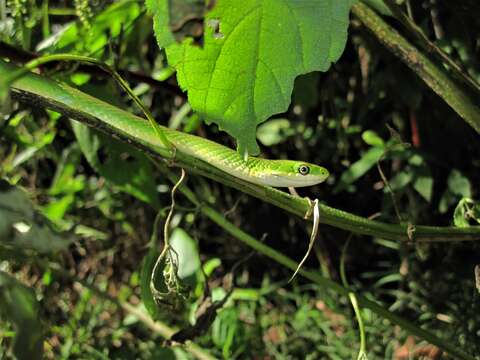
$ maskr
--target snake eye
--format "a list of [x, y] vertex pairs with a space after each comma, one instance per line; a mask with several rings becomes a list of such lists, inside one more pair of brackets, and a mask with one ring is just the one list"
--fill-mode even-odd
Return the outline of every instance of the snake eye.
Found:
[[305, 175], [309, 174], [310, 170], [310, 168], [306, 165], [301, 165], [298, 167], [298, 171], [300, 174], [305, 176]]

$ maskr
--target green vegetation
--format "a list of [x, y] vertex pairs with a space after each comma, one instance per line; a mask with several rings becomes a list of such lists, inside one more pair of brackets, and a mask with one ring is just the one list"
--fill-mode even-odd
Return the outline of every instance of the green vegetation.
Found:
[[[480, 352], [480, 263], [477, 256], [480, 237], [480, 107], [480, 27], [478, 2], [364, 0], [360, 1], [224, 0], [130, 1], [102, 2], [0, 1], [0, 358], [190, 359], [242, 358], [375, 359], [477, 359]], [[331, 176], [322, 184], [298, 189], [299, 197], [243, 179], [198, 155], [200, 149], [213, 151], [201, 137], [237, 149], [242, 157], [260, 152], [263, 158], [299, 160], [327, 167]], [[314, 224], [310, 200], [319, 199], [319, 230], [311, 253], [294, 279], [288, 282], [307, 250]]]

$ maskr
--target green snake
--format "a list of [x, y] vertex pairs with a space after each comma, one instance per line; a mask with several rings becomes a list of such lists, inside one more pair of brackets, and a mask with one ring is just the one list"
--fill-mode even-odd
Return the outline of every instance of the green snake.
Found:
[[[301, 161], [287, 160], [274, 160], [255, 157], [249, 157], [245, 160], [238, 152], [220, 144], [201, 137], [170, 129], [163, 126], [158, 127], [175, 149], [208, 163], [222, 171], [251, 183], [275, 187], [301, 187], [315, 185], [324, 181], [329, 175], [328, 170], [321, 166]], [[29, 74], [16, 81], [11, 88], [20, 98], [28, 93], [44, 98], [49, 107], [68, 115], [69, 110], [82, 113], [87, 117], [92, 116], [101, 120], [103, 124], [109, 126], [115, 130], [125, 134], [134, 135], [136, 141], [157, 147], [163, 147], [162, 142], [152, 137], [152, 132], [145, 132], [144, 126], [149, 124], [146, 120], [136, 117], [65, 84], [53, 81], [34, 74]], [[6, 74], [14, 68], [8, 64], [0, 61], [0, 74]]]

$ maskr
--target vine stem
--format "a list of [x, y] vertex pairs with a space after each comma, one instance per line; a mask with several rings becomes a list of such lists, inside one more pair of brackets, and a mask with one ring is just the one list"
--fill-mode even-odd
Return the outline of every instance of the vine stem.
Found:
[[[155, 287], [156, 279], [158, 268], [162, 262], [165, 257], [168, 256], [172, 270], [170, 275], [175, 281], [177, 276], [176, 272], [176, 268], [175, 264], [177, 263], [173, 258], [171, 254], [173, 250], [170, 245], [170, 240], [169, 229], [171, 221], [175, 207], [175, 194], [178, 188], [181, 184], [185, 178], [186, 174], [185, 170], [182, 167], [181, 171], [181, 175], [177, 182], [174, 185], [171, 191], [171, 205], [164, 225], [163, 232], [163, 240], [164, 244], [163, 248], [156, 261], [152, 270], [150, 282], [150, 287], [151, 291], [154, 295], [158, 293], [158, 291]], [[157, 233], [157, 227], [160, 211], [155, 219], [154, 230], [152, 236], [156, 237]]]
[[48, 55], [36, 58], [28, 62], [21, 68], [19, 68], [6, 76], [4, 80], [4, 86], [11, 86], [14, 82], [41, 66], [48, 63], [58, 61], [73, 61], [93, 65], [98, 67], [110, 74], [132, 99], [135, 103], [142, 111], [164, 146], [169, 149], [173, 149], [173, 146], [167, 138], [155, 120], [153, 115], [133, 91], [128, 84], [113, 67], [102, 61], [92, 57], [70, 54], [56, 54], [52, 55]]
[[[360, 338], [360, 348], [358, 353], [357, 360], [362, 360], [360, 359], [366, 358], [366, 340], [365, 329], [362, 316], [361, 311], [356, 295], [353, 291], [350, 291], [348, 295], [350, 301], [356, 317], [359, 328]], [[340, 276], [342, 283], [344, 287], [349, 288], [349, 285], [346, 274], [345, 265], [346, 253], [352, 237], [350, 234], [342, 250], [340, 261]]]

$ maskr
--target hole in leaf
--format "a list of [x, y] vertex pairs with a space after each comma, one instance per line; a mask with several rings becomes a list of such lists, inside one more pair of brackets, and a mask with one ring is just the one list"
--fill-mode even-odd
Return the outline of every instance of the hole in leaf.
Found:
[[207, 26], [211, 28], [213, 31], [213, 37], [216, 39], [220, 39], [224, 37], [224, 34], [220, 32], [220, 20], [218, 19], [209, 19], [207, 22]]
[[24, 234], [30, 231], [31, 227], [32, 226], [24, 222], [17, 222], [12, 225], [13, 228], [20, 233]]

